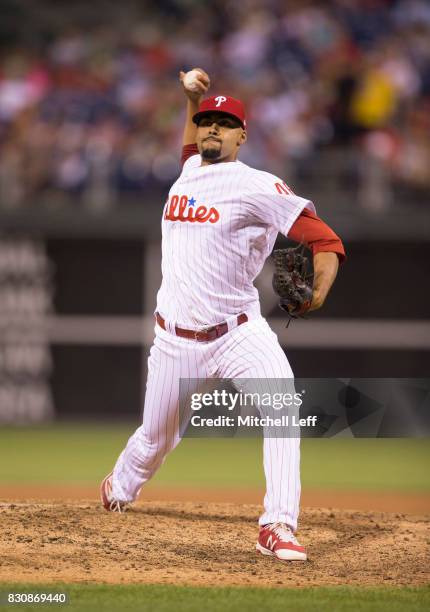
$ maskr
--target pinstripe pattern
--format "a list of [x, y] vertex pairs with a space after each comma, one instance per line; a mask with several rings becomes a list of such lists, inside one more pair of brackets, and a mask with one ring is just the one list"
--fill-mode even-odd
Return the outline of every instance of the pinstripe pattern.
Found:
[[[157, 309], [168, 324], [167, 332], [156, 325], [155, 339], [148, 361], [148, 374], [143, 423], [131, 437], [116, 463], [113, 474], [113, 496], [119, 500], [130, 501], [135, 500], [142, 486], [155, 474], [167, 455], [180, 442], [179, 427], [180, 379], [230, 378], [237, 385], [246, 384], [247, 390], [273, 393], [291, 391], [293, 376], [289, 363], [274, 334], [261, 314], [258, 294], [253, 282], [273, 248], [278, 232], [286, 234], [304, 207], [314, 210], [312, 203], [291, 193], [281, 193], [274, 185], [281, 180], [268, 173], [255, 170], [238, 161], [202, 166], [200, 156], [196, 155], [188, 159], [179, 178], [172, 187], [164, 209], [162, 227], [162, 284], [157, 297]], [[263, 448], [266, 491], [260, 525], [283, 521], [296, 530], [300, 496], [300, 440], [295, 437], [264, 437]], [[242, 312], [248, 313], [249, 321], [212, 342], [202, 343], [174, 336], [174, 325], [190, 329], [198, 329], [227, 320]], [[218, 222], [190, 222], [189, 214], [194, 214], [198, 206], [215, 207], [219, 214]], [[193, 198], [195, 203], [189, 203], [182, 219], [169, 207], [175, 196]], [[190, 381], [188, 392], [193, 392]]]
[[253, 169], [239, 161], [205, 166], [200, 166], [200, 155], [190, 157], [184, 165], [182, 174], [172, 187], [164, 210], [165, 214], [174, 196], [193, 198], [196, 202], [193, 207], [189, 204], [186, 210], [195, 209], [202, 205], [216, 208], [220, 216], [216, 223], [166, 220], [163, 214], [162, 231], [162, 269], [163, 281], [157, 297], [157, 309], [165, 320], [190, 329], [195, 329], [223, 321], [230, 316], [242, 312], [260, 313], [258, 293], [253, 282], [273, 248], [278, 232], [286, 235], [304, 207], [314, 210], [313, 204], [307, 200], [293, 194], [279, 193], [274, 185], [281, 179], [269, 173]]
[[[177, 337], [157, 327], [155, 341], [148, 360], [148, 376], [143, 423], [130, 438], [114, 469], [113, 496], [126, 502], [136, 499], [142, 486], [151, 478], [162, 464], [166, 456], [179, 443], [179, 379], [232, 378], [240, 382], [244, 379], [291, 379], [293, 375], [287, 359], [277, 340], [276, 336], [262, 317], [258, 317], [238, 327], [213, 342], [201, 343]], [[261, 525], [274, 522], [285, 522], [296, 530], [300, 499], [299, 452], [300, 440], [296, 438], [265, 438], [263, 443], [264, 469], [266, 480], [265, 510], [259, 521]], [[285, 392], [284, 380], [278, 384], [271, 380], [260, 387], [246, 387], [246, 391], [273, 392]], [[185, 393], [193, 393], [191, 383]]]

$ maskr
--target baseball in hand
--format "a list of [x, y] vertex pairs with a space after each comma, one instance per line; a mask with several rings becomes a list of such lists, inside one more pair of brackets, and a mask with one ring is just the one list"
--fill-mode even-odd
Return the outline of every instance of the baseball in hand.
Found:
[[200, 91], [198, 77], [201, 73], [197, 70], [193, 69], [185, 74], [183, 80], [183, 84], [186, 89], [192, 92], [196, 92]]

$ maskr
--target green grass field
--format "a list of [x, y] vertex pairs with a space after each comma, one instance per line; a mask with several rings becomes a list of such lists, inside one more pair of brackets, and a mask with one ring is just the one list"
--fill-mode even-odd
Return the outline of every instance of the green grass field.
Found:
[[[304, 611], [418, 611], [430, 609], [430, 588], [354, 588], [346, 587], [292, 589], [224, 588], [198, 588], [157, 585], [99, 585], [89, 584], [33, 586], [29, 585], [8, 585], [0, 583], [0, 592], [28, 590], [34, 592], [66, 590], [71, 599], [65, 610], [98, 610], [102, 611], [137, 610], [156, 612], [236, 612], [249, 611], [274, 612], [287, 610]], [[98, 486], [100, 479], [111, 467], [134, 427], [99, 425], [83, 426], [62, 424], [54, 427], [0, 428], [0, 484], [48, 484], [67, 483]], [[304, 487], [409, 492], [428, 492], [430, 488], [430, 446], [427, 440], [389, 439], [338, 439], [308, 440], [302, 441], [302, 478]], [[157, 484], [168, 486], [254, 487], [263, 485], [261, 439], [187, 439], [171, 454], [156, 477]], [[21, 610], [40, 610], [41, 606], [15, 605], [0, 609]]]
[[[19, 592], [66, 592], [70, 603], [64, 606], [55, 605], [55, 609], [90, 611], [98, 610], [111, 612], [119, 610], [137, 610], [147, 612], [236, 612], [282, 612], [286, 610], [329, 612], [337, 611], [372, 612], [389, 610], [391, 612], [415, 612], [428, 610], [430, 606], [430, 588], [379, 588], [362, 589], [342, 587], [293, 589], [223, 588], [193, 588], [153, 585], [108, 586], [104, 585], [63, 585], [57, 584], [54, 589], [52, 585], [20, 585]], [[12, 610], [41, 611], [49, 606], [13, 604], [4, 608]], [[17, 585], [0, 585], [4, 598], [8, 591], [17, 592]]]
[[[110, 470], [132, 431], [134, 426], [60, 425], [53, 427], [17, 428], [0, 428], [0, 483], [20, 483], [49, 484], [62, 483], [95, 484]], [[427, 439], [307, 439], [302, 441], [301, 465], [303, 486], [311, 488], [368, 489], [395, 491], [425, 492], [430, 490], [430, 445]], [[169, 457], [153, 481], [160, 485], [222, 487], [254, 487], [263, 485], [261, 439], [184, 439]]]

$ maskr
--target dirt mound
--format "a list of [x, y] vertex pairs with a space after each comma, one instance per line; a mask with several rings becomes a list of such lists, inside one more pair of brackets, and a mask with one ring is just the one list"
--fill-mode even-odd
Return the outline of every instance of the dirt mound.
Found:
[[[424, 515], [430, 515], [430, 494], [426, 492], [366, 490], [312, 489], [306, 486], [301, 495], [301, 506], [318, 508], [323, 507], [335, 507], [339, 509], [349, 509]], [[246, 504], [256, 505], [262, 502], [264, 495], [264, 487], [255, 488], [231, 487], [223, 488], [187, 486], [159, 486], [155, 483], [151, 482], [144, 486], [140, 499], [146, 502], [158, 501], [169, 502], [221, 503]], [[0, 502], [13, 499], [24, 501], [28, 499], [37, 500], [53, 499], [57, 500], [99, 500], [99, 482], [90, 485], [63, 483], [47, 484], [9, 484], [0, 483]]]
[[366, 585], [420, 585], [429, 583], [428, 563], [430, 536], [428, 518], [399, 514], [319, 509], [304, 509], [301, 516], [299, 537], [308, 550], [309, 562], [281, 563], [256, 553], [257, 518], [260, 510], [259, 506], [211, 503], [146, 502], [137, 504], [127, 513], [121, 515], [107, 513], [96, 502], [30, 502], [0, 503], [0, 579], [4, 581], [50, 582], [164, 583], [200, 585], [305, 586], [337, 584]]

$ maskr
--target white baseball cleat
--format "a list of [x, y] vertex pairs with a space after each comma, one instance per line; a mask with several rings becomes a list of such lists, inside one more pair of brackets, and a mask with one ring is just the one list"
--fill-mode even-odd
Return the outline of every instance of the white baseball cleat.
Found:
[[126, 511], [129, 504], [126, 502], [114, 499], [112, 495], [112, 472], [107, 475], [101, 483], [100, 492], [101, 501], [104, 507], [108, 511], [122, 513]]
[[272, 523], [260, 527], [259, 537], [255, 548], [262, 554], [275, 557], [281, 561], [292, 561], [296, 560], [305, 561], [307, 560], [306, 552], [304, 547], [300, 545], [290, 527], [284, 523]]

